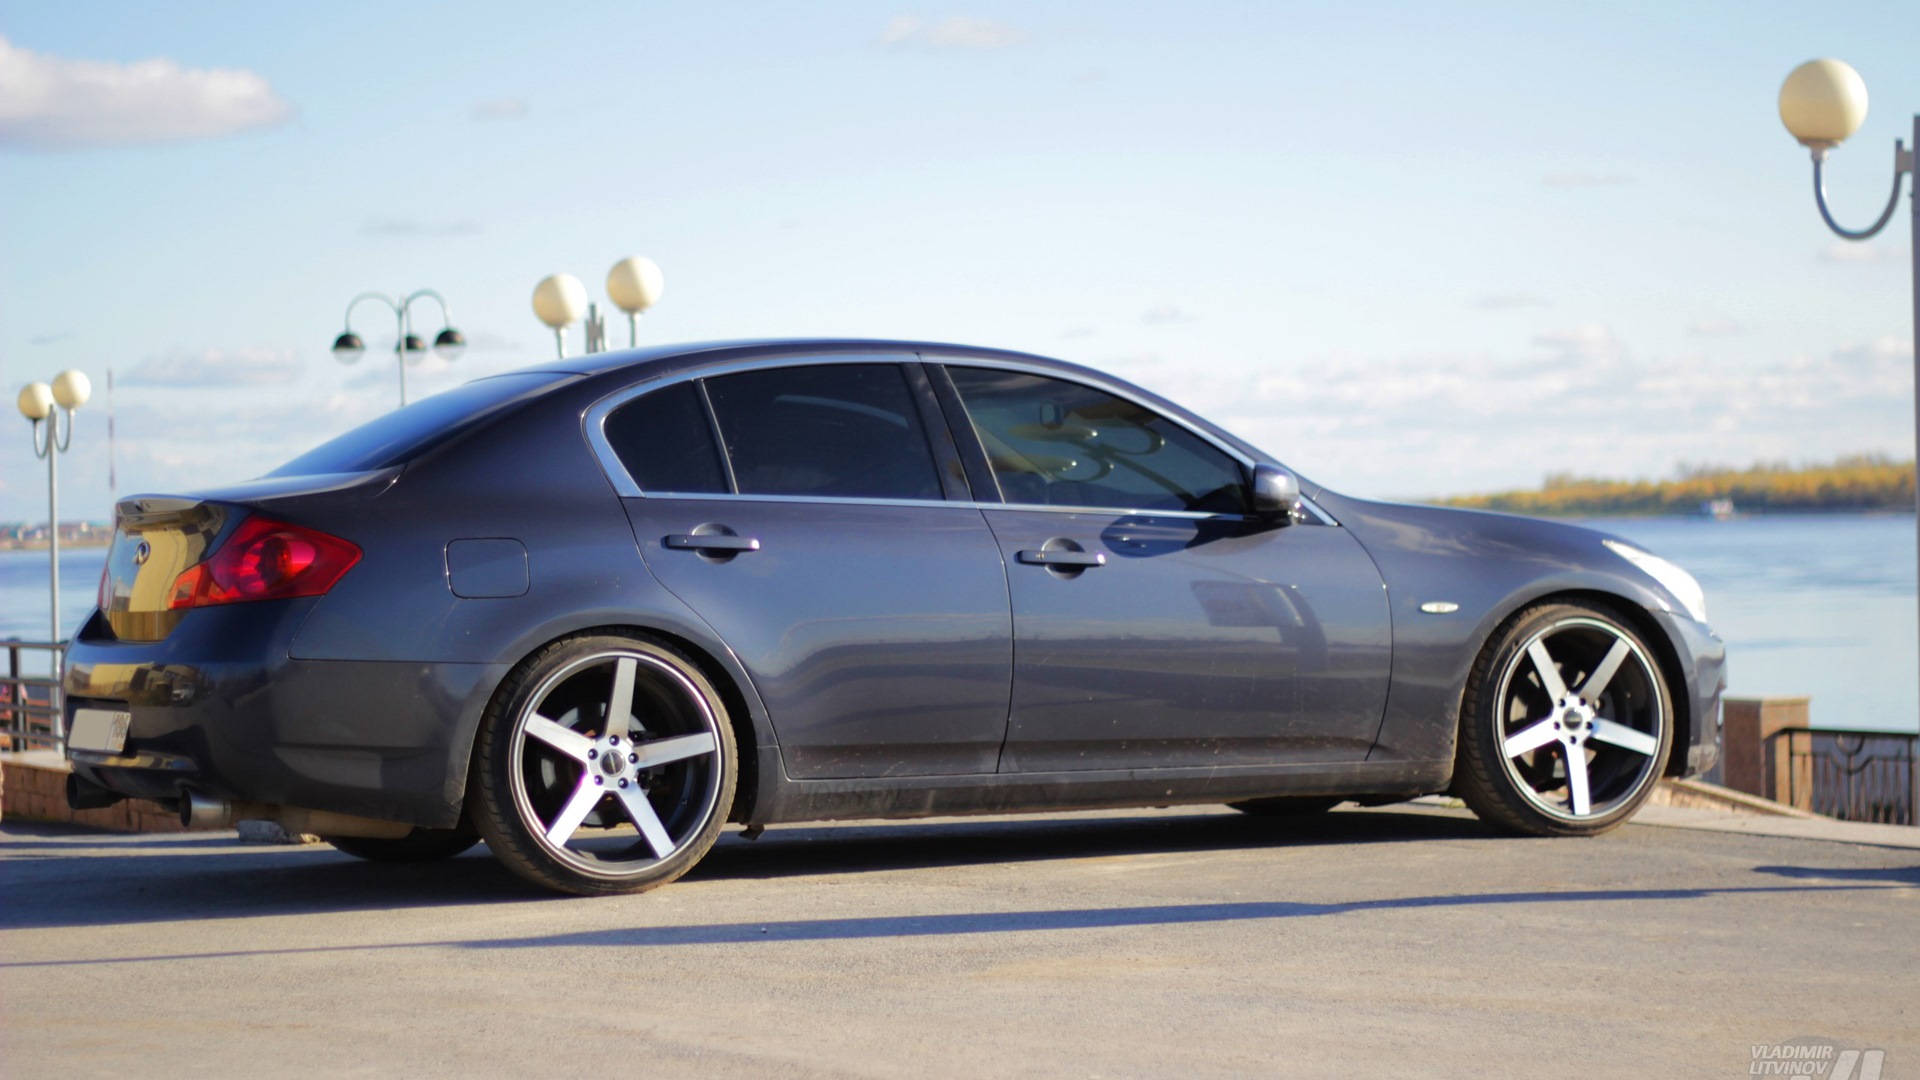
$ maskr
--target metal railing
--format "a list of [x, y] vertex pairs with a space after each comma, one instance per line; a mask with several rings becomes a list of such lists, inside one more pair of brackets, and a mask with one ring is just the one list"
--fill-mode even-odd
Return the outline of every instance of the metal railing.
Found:
[[[63, 749], [65, 736], [60, 684], [65, 642], [26, 641], [10, 638], [0, 642], [6, 654], [6, 671], [0, 678], [0, 748], [14, 751], [38, 748]], [[27, 659], [45, 655], [45, 664], [23, 663], [23, 653]]]
[[1920, 735], [1877, 731], [1791, 728], [1778, 732], [1772, 743], [1777, 772], [1785, 771], [1785, 803], [1843, 820], [1908, 825], [1916, 825], [1916, 753], [1920, 748]]

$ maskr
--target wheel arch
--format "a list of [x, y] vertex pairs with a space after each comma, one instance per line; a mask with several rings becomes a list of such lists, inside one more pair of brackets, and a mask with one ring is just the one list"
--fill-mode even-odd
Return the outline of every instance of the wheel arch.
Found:
[[[471, 723], [462, 734], [463, 760], [470, 767], [476, 746], [480, 719], [514, 669], [545, 648], [570, 638], [594, 635], [642, 637], [669, 645], [690, 659], [722, 698], [736, 743], [738, 773], [733, 804], [728, 811], [726, 821], [751, 822], [765, 792], [769, 772], [777, 772], [778, 745], [745, 673], [723, 659], [708, 644], [676, 630], [640, 622], [612, 622], [600, 621], [553, 634], [524, 647], [502, 666], [501, 674], [491, 685]], [[459, 798], [464, 816], [469, 793], [466, 768], [458, 771]]]
[[[1499, 632], [1520, 612], [1542, 604], [1563, 603], [1598, 605], [1623, 618], [1652, 651], [1667, 686], [1669, 708], [1673, 726], [1672, 751], [1665, 766], [1664, 777], [1685, 775], [1687, 747], [1691, 745], [1697, 719], [1686, 669], [1669, 634], [1643, 605], [1626, 595], [1590, 588], [1570, 588], [1546, 592], [1513, 604], [1501, 611], [1481, 638], [1475, 657], [1493, 645]], [[1462, 684], [1458, 714], [1464, 718], [1466, 686]]]

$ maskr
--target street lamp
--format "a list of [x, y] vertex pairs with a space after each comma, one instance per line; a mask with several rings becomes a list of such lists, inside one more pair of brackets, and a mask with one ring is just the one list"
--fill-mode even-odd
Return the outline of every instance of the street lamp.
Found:
[[662, 271], [652, 260], [642, 257], [630, 257], [615, 264], [607, 274], [606, 287], [610, 299], [629, 317], [630, 336], [629, 347], [637, 347], [637, 318], [657, 302], [664, 289], [664, 281]]
[[[1864, 82], [1854, 68], [1836, 59], [1817, 59], [1801, 65], [1788, 76], [1780, 91], [1779, 112], [1785, 127], [1812, 155], [1815, 202], [1826, 225], [1846, 240], [1861, 241], [1875, 236], [1889, 223], [1897, 206], [1903, 177], [1915, 170], [1914, 150], [1901, 140], [1896, 140], [1891, 195], [1881, 215], [1868, 229], [1849, 230], [1836, 223], [1828, 209], [1822, 168], [1829, 152], [1858, 130], [1868, 111], [1868, 97]], [[1911, 243], [1915, 357], [1916, 470], [1920, 470], [1920, 198], [1915, 198], [1911, 214]], [[1920, 149], [1920, 114], [1913, 118], [1913, 146]], [[1916, 795], [1920, 797], [1920, 773], [1915, 774]]]
[[532, 302], [536, 316], [554, 332], [558, 357], [565, 359], [565, 330], [568, 325], [581, 319], [588, 305], [587, 295], [584, 285], [572, 275], [561, 273], [548, 276], [538, 283], [533, 293]]
[[[17, 400], [19, 410], [33, 425], [32, 436], [35, 455], [48, 461], [51, 628], [50, 642], [57, 645], [61, 639], [59, 608], [59, 558], [57, 472], [58, 455], [68, 449], [71, 441], [75, 411], [86, 403], [91, 394], [90, 381], [84, 373], [70, 369], [58, 375], [51, 384], [36, 382], [24, 387]], [[63, 431], [59, 415], [62, 410], [67, 415]]]
[[406, 405], [405, 364], [409, 358], [417, 359], [428, 350], [422, 338], [412, 332], [410, 308], [418, 300], [430, 298], [440, 305], [444, 327], [435, 338], [432, 347], [434, 353], [449, 362], [458, 359], [467, 345], [464, 336], [451, 325], [450, 307], [436, 290], [420, 289], [398, 300], [378, 292], [361, 293], [350, 302], [345, 318], [345, 329], [334, 341], [331, 350], [336, 359], [345, 364], [355, 363], [365, 353], [365, 342], [351, 328], [351, 316], [355, 306], [365, 300], [378, 300], [395, 313], [397, 326], [396, 349], [401, 407]]
[[[532, 300], [536, 316], [554, 331], [559, 358], [565, 359], [564, 333], [567, 326], [585, 317], [585, 351], [591, 354], [606, 348], [604, 322], [596, 305], [589, 302], [587, 291], [579, 279], [569, 274], [558, 273], [541, 280], [535, 288]], [[607, 274], [606, 289], [614, 304], [629, 316], [630, 347], [637, 345], [637, 318], [657, 302], [664, 289], [663, 273], [652, 260], [642, 257], [630, 257], [615, 264]]]

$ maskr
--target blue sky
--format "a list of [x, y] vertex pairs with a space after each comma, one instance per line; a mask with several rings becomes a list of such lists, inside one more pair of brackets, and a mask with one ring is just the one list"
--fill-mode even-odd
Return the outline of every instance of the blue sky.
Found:
[[[115, 369], [119, 494], [175, 490], [255, 475], [394, 404], [390, 322], [364, 306], [354, 322], [374, 347], [351, 369], [326, 352], [348, 299], [362, 290], [440, 289], [474, 345], [463, 359], [410, 372], [419, 393], [545, 358], [553, 346], [528, 306], [535, 281], [564, 269], [600, 296], [607, 267], [635, 253], [662, 265], [667, 292], [641, 328], [647, 342], [773, 335], [905, 336], [1022, 348], [1103, 367], [1207, 412], [1315, 480], [1358, 495], [1419, 496], [1530, 485], [1550, 471], [1657, 477], [1683, 461], [1811, 460], [1856, 451], [1913, 452], [1911, 312], [1906, 229], [1861, 246], [1828, 235], [1812, 208], [1806, 155], [1778, 125], [1778, 83], [1801, 60], [1837, 55], [1861, 70], [1874, 101], [1865, 128], [1832, 159], [1831, 194], [1845, 221], [1869, 221], [1885, 202], [1892, 146], [1920, 109], [1920, 8], [1909, 3], [1465, 4], [793, 3], [741, 0], [704, 4], [68, 4], [12, 0], [0, 23], [0, 378], [6, 392], [77, 366], [97, 383], [63, 472], [63, 515], [107, 517], [104, 372]], [[44, 480], [20, 419], [0, 445], [0, 521], [44, 518]]]

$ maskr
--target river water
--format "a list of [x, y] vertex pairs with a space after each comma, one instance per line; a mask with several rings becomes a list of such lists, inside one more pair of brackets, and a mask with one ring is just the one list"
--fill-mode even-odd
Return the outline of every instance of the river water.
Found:
[[[1813, 726], [1915, 731], [1920, 712], [1920, 615], [1916, 609], [1915, 518], [1910, 515], [1751, 516], [1727, 521], [1686, 518], [1596, 519], [1585, 523], [1618, 534], [1691, 570], [1707, 593], [1710, 622], [1729, 645], [1729, 693], [1738, 696], [1810, 695]], [[0, 636], [44, 640], [48, 632], [47, 554], [43, 551], [0, 551]], [[104, 549], [63, 551], [61, 631], [70, 634], [92, 608], [105, 554]]]

